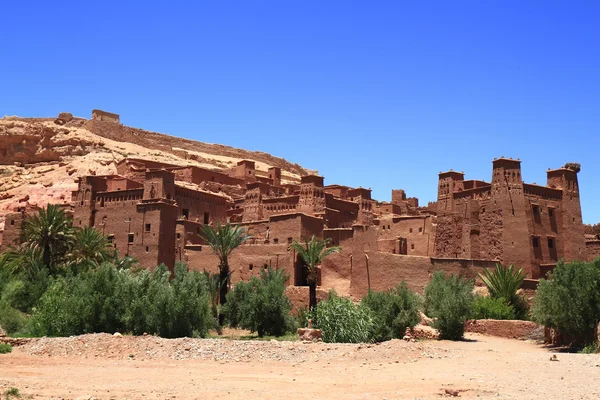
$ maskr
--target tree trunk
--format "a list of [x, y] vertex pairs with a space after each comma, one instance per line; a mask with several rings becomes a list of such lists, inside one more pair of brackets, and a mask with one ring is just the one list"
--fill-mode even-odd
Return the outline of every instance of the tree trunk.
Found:
[[[222, 263], [220, 270], [219, 279], [220, 288], [219, 295], [219, 301], [222, 307], [226, 302], [226, 296], [228, 291], [229, 281], [229, 269], [228, 262], [226, 261]], [[219, 322], [219, 326], [224, 326], [224, 320], [225, 316], [221, 308], [218, 318]]]
[[316, 267], [313, 267], [309, 272], [307, 279], [308, 284], [309, 288], [309, 310], [312, 311], [316, 308], [317, 304], [316, 288], [317, 286], [317, 278]]

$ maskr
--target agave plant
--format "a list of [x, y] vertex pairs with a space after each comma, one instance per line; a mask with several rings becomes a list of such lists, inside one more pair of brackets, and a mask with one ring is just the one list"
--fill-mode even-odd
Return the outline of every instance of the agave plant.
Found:
[[509, 305], [515, 305], [518, 300], [517, 291], [521, 285], [526, 276], [522, 269], [516, 270], [513, 265], [505, 267], [497, 263], [493, 270], [489, 269], [484, 270], [483, 274], [479, 274], [480, 279], [482, 280], [487, 287], [492, 297], [497, 298], [503, 298], [507, 301]]

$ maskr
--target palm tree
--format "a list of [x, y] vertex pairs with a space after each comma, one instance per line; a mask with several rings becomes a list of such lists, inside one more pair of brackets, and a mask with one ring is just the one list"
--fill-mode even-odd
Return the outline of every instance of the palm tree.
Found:
[[98, 266], [105, 261], [108, 261], [114, 252], [109, 246], [107, 238], [101, 233], [91, 227], [85, 227], [82, 229], [76, 229], [74, 236], [74, 245], [69, 255], [70, 262], [76, 266], [81, 268]]
[[45, 265], [43, 264], [41, 251], [38, 248], [26, 245], [22, 245], [16, 248], [12, 248], [4, 253], [0, 259], [0, 268], [6, 268], [12, 274], [16, 274], [21, 271], [25, 273], [32, 282], [40, 271], [44, 269]]
[[71, 219], [65, 213], [62, 209], [55, 205], [47, 205], [46, 209], [42, 208], [37, 214], [26, 219], [23, 224], [23, 239], [28, 245], [41, 251], [43, 264], [47, 268], [52, 272], [56, 272], [58, 264], [64, 257], [71, 247], [74, 236], [74, 232]]
[[[211, 248], [214, 254], [218, 256], [219, 260], [219, 274], [220, 288], [219, 301], [221, 305], [225, 304], [229, 285], [229, 280], [230, 272], [228, 259], [233, 250], [250, 238], [245, 229], [239, 225], [231, 225], [228, 221], [225, 225], [218, 222], [216, 228], [206, 225], [202, 225], [202, 236]], [[221, 312], [219, 315], [219, 324], [222, 325], [224, 321], [224, 316]]]
[[521, 285], [526, 276], [522, 269], [515, 270], [513, 264], [506, 268], [497, 263], [494, 270], [489, 269], [485, 269], [483, 273], [478, 275], [487, 287], [492, 297], [497, 298], [504, 298], [508, 305], [512, 305], [515, 306], [518, 300], [517, 295], [517, 291]]
[[328, 255], [339, 252], [341, 248], [337, 246], [328, 247], [332, 239], [327, 238], [323, 240], [318, 239], [313, 235], [309, 242], [306, 238], [304, 244], [294, 240], [291, 246], [304, 262], [308, 270], [308, 274], [307, 278], [309, 289], [309, 307], [311, 311], [316, 307], [317, 300], [316, 297], [317, 275], [317, 268]]

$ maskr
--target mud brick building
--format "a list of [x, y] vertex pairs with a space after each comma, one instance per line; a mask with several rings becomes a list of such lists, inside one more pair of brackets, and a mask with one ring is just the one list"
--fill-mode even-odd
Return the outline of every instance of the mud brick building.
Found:
[[[235, 251], [230, 262], [233, 281], [246, 280], [268, 267], [284, 269], [289, 273], [289, 293], [304, 301], [307, 297], [305, 267], [289, 245], [293, 241], [311, 237], [328, 238], [343, 249], [326, 259], [319, 271], [319, 284], [324, 294], [332, 288], [344, 295], [363, 296], [369, 288], [380, 290], [394, 286], [403, 280], [413, 289], [421, 291], [433, 273], [439, 269], [473, 278], [483, 269], [499, 262], [525, 269], [530, 280], [537, 280], [553, 269], [558, 260], [590, 260], [600, 255], [600, 239], [593, 235], [584, 235], [576, 169], [564, 167], [547, 171], [546, 185], [524, 184], [520, 160], [501, 157], [492, 161], [491, 181], [465, 180], [463, 172], [450, 171], [439, 173], [437, 200], [421, 207], [417, 198], [407, 197], [403, 189], [392, 190], [390, 202], [372, 200], [370, 189], [325, 184], [322, 176], [305, 172], [298, 180], [282, 180], [282, 169], [274, 166], [258, 169], [254, 160], [240, 160], [230, 168], [210, 168], [162, 163], [143, 159], [125, 158], [116, 165], [116, 175], [80, 177], [77, 190], [73, 192], [71, 208], [75, 226], [91, 226], [105, 234], [119, 254], [137, 257], [141, 266], [153, 268], [161, 262], [172, 268], [176, 262], [184, 262], [193, 268], [217, 272], [218, 261], [200, 235], [202, 225], [228, 222], [242, 224], [253, 237]], [[17, 242], [21, 223], [28, 211], [22, 210], [7, 216], [2, 249]], [[102, 123], [102, 130], [130, 129], [118, 124], [118, 115], [94, 111], [95, 123]]]

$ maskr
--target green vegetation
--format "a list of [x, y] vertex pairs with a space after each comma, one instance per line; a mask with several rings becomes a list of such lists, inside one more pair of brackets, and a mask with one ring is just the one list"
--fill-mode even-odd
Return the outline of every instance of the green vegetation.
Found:
[[12, 387], [11, 387], [5, 391], [4, 394], [6, 400], [9, 400], [13, 398], [21, 398], [22, 396], [18, 388]]
[[[225, 304], [227, 300], [227, 294], [229, 287], [230, 272], [229, 263], [229, 257], [234, 250], [250, 238], [243, 227], [239, 225], [231, 225], [230, 223], [222, 224], [219, 221], [214, 229], [209, 225], [202, 225], [203, 238], [207, 241], [213, 252], [219, 259], [219, 300], [221, 305]], [[222, 326], [224, 322], [224, 313], [219, 314], [219, 325]]]
[[407, 328], [414, 328], [420, 319], [419, 311], [420, 305], [420, 298], [414, 293], [409, 290], [404, 282], [395, 288], [384, 292], [377, 292], [371, 291], [362, 299], [362, 304], [370, 309], [373, 320], [374, 327], [372, 335], [372, 341], [379, 342], [389, 340], [396, 338], [403, 338]]
[[224, 313], [232, 326], [248, 329], [252, 332], [257, 332], [259, 337], [268, 336], [281, 336], [291, 329], [290, 320], [291, 302], [284, 293], [288, 277], [284, 270], [269, 269], [260, 271], [260, 278], [252, 277], [249, 282], [239, 282], [227, 296], [227, 301], [224, 307]]
[[170, 280], [170, 273], [165, 266], [160, 266], [153, 271], [145, 270], [135, 272], [128, 270], [119, 270], [108, 262], [98, 268], [77, 275], [56, 279], [42, 297], [31, 319], [31, 328], [33, 333], [40, 336], [66, 336], [96, 332], [130, 332], [134, 334], [150, 333], [166, 337], [204, 337], [215, 322], [210, 311], [208, 286], [204, 274], [196, 271], [189, 271], [184, 264], [175, 265], [174, 278]]
[[443, 271], [439, 271], [434, 274], [432, 279], [426, 287], [424, 291], [425, 299], [425, 314], [434, 320], [434, 326], [439, 332], [441, 339], [460, 340], [464, 334], [464, 324], [467, 319], [471, 315], [474, 297], [472, 293], [473, 289], [473, 282], [454, 275], [446, 278]]
[[594, 262], [576, 262], [566, 263], [559, 261], [550, 278], [540, 280], [532, 313], [534, 321], [556, 330], [567, 337], [574, 346], [594, 342], [594, 330], [600, 318], [600, 258]]
[[314, 310], [314, 319], [316, 323], [316, 327], [323, 331], [323, 341], [337, 343], [352, 343], [371, 342], [375, 324], [369, 308], [362, 304], [355, 305], [350, 299], [341, 297], [332, 291], [326, 300], [320, 302]]
[[10, 344], [4, 343], [0, 343], [0, 354], [4, 354], [12, 352], [12, 347]]
[[314, 310], [317, 304], [316, 292], [318, 267], [328, 255], [339, 252], [341, 247], [333, 246], [328, 247], [331, 241], [329, 238], [322, 240], [318, 239], [313, 235], [310, 240], [306, 239], [304, 244], [301, 243], [295, 240], [292, 242], [291, 247], [300, 256], [308, 270], [307, 280], [309, 288], [309, 309]]
[[507, 304], [504, 298], [496, 298], [489, 296], [475, 296], [473, 307], [473, 313], [472, 318], [477, 319], [486, 319], [509, 320], [515, 319], [515, 312], [513, 307]]
[[526, 276], [522, 269], [515, 270], [514, 266], [504, 267], [498, 263], [493, 270], [488, 269], [484, 270], [483, 274], [479, 274], [479, 276], [487, 287], [490, 293], [490, 296], [496, 299], [504, 299], [507, 306], [512, 306], [514, 311], [514, 317], [520, 319], [527, 319], [528, 309], [526, 301], [517, 292]]

